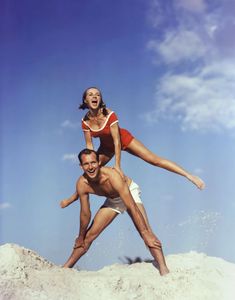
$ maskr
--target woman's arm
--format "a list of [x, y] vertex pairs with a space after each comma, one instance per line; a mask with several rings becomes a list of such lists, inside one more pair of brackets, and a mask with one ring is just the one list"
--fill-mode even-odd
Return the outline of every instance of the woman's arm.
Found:
[[84, 131], [84, 135], [86, 144], [86, 148], [91, 149], [89, 150], [94, 150], [94, 148], [91, 135], [90, 131]]
[[112, 125], [111, 124], [110, 129], [111, 135], [113, 139], [115, 152], [115, 168], [122, 173], [121, 168], [121, 143], [119, 129], [118, 123], [116, 123]]

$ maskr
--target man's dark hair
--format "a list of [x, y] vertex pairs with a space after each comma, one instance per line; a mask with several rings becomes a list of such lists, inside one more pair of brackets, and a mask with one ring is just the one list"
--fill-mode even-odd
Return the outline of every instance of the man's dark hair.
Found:
[[98, 162], [99, 160], [99, 155], [96, 151], [89, 149], [86, 148], [84, 149], [78, 154], [78, 158], [80, 162], [81, 165], [82, 163], [82, 155], [91, 155], [89, 154], [94, 153], [96, 156]]

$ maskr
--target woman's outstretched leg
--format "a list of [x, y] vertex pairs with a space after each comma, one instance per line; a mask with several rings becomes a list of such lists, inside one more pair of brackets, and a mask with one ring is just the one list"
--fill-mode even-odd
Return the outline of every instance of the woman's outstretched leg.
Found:
[[162, 158], [158, 156], [152, 152], [141, 143], [141, 142], [134, 138], [131, 142], [126, 149], [129, 153], [136, 156], [153, 165], [162, 168], [180, 175], [185, 177], [198, 187], [199, 189], [203, 189], [205, 186], [204, 182], [197, 176], [191, 174], [186, 171], [181, 167], [175, 163], [171, 161], [164, 158]]
[[113, 158], [114, 154], [115, 153], [106, 153], [108, 154], [99, 151], [99, 150], [97, 151], [99, 155], [99, 160], [102, 166], [104, 166]]

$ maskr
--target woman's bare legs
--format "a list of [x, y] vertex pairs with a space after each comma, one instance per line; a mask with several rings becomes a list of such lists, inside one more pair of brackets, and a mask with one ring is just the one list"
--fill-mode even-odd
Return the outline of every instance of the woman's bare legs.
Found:
[[102, 166], [106, 165], [113, 157], [114, 155], [114, 153], [108, 153], [107, 151], [107, 154], [102, 151], [101, 153], [98, 148], [98, 151], [97, 151], [99, 155], [99, 160]]
[[[165, 275], [169, 273], [169, 270], [166, 264], [163, 252], [162, 247], [160, 249], [156, 248], [152, 248], [148, 247], [150, 252], [158, 264], [159, 268], [159, 271], [161, 275]], [[152, 232], [152, 230], [150, 226], [146, 212], [144, 207], [143, 204], [139, 203], [137, 203], [137, 205], [143, 216], [145, 220], [147, 227], [150, 232]], [[159, 243], [161, 244], [161, 243], [158, 238]]]
[[126, 149], [126, 151], [133, 155], [134, 155], [155, 166], [166, 169], [167, 170], [178, 174], [185, 177], [198, 187], [199, 189], [203, 189], [205, 186], [204, 182], [197, 176], [192, 175], [179, 166], [175, 163], [164, 158], [162, 158], [158, 156], [152, 152], [141, 143], [141, 142], [134, 138], [131, 142]]

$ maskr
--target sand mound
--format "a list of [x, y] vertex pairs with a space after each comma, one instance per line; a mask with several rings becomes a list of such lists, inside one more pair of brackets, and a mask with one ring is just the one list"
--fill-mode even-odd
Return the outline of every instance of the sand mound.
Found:
[[171, 255], [166, 258], [171, 273], [165, 277], [161, 277], [152, 263], [138, 263], [131, 265], [114, 265], [106, 267], [99, 271], [94, 272], [90, 271], [78, 271], [74, 269], [64, 269], [54, 265], [38, 255], [37, 253], [14, 244], [6, 244], [0, 247], [0, 299], [3, 300], [66, 300], [146, 300], [218, 300], [235, 300], [235, 265], [227, 262], [219, 258], [211, 257], [193, 252], [175, 255]]

